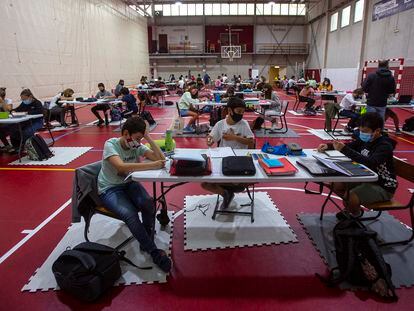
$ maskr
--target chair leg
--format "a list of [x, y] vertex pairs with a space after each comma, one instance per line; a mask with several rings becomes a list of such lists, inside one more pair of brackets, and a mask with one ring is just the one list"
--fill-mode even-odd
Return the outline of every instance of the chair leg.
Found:
[[325, 208], [327, 204], [330, 199], [331, 195], [333, 191], [333, 189], [330, 189], [330, 190], [327, 197], [326, 198], [322, 206], [321, 205], [320, 220], [323, 220], [323, 216]]
[[220, 196], [218, 194], [217, 197], [215, 208], [212, 216], [213, 221], [214, 219], [215, 221], [216, 216], [219, 206], [219, 200]]

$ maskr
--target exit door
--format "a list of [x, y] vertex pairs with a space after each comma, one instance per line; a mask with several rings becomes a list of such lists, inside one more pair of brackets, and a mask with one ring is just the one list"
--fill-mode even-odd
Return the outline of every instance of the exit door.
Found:
[[168, 38], [167, 34], [159, 34], [159, 50], [158, 48], [159, 53], [168, 53]]

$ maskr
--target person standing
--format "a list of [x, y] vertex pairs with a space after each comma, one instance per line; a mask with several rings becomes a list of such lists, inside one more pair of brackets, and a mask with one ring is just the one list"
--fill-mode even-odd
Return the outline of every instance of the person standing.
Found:
[[376, 112], [381, 116], [384, 121], [385, 115], [387, 103], [387, 100], [390, 94], [394, 94], [396, 90], [396, 85], [395, 80], [392, 73], [389, 69], [389, 64], [388, 60], [381, 60], [378, 65], [378, 70], [374, 73], [369, 74], [367, 78], [362, 83], [362, 87], [365, 93], [367, 93], [367, 112]]

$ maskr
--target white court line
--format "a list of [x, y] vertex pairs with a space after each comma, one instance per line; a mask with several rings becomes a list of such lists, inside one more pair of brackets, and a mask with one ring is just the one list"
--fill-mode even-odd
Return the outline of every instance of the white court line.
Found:
[[34, 230], [28, 229], [24, 230], [20, 233], [24, 234], [28, 234], [32, 232]]
[[64, 209], [71, 203], [71, 199], [70, 199], [66, 202], [60, 207], [52, 214], [34, 229], [32, 230], [21, 240], [6, 253], [0, 258], [0, 264], [1, 264], [22, 246], [38, 232], [55, 217]]

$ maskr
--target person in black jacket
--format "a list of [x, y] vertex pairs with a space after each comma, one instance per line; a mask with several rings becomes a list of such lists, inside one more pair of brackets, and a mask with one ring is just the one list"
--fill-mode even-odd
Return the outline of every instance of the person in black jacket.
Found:
[[[361, 116], [359, 138], [347, 144], [334, 140], [333, 144], [322, 144], [318, 147], [318, 151], [322, 152], [326, 150], [333, 149], [340, 151], [346, 156], [356, 162], [363, 164], [378, 174], [378, 181], [373, 183], [333, 183], [334, 191], [344, 198], [345, 212], [355, 217], [360, 216], [362, 211], [361, 205], [376, 203], [390, 200], [393, 196], [398, 185], [393, 164], [393, 152], [396, 142], [385, 136], [382, 135], [383, 120], [377, 113], [369, 112]], [[337, 217], [342, 218], [346, 215], [338, 212]]]
[[[20, 105], [16, 108], [11, 111], [18, 112], [26, 112], [30, 115], [43, 115], [43, 108], [42, 104], [39, 100], [35, 98], [30, 89], [24, 89], [20, 95], [22, 101]], [[43, 117], [41, 118], [37, 118], [30, 121], [27, 121], [21, 124], [23, 136], [23, 144], [30, 137], [34, 134], [36, 130], [42, 128], [43, 124]], [[19, 129], [17, 125], [10, 126], [10, 140], [14, 150], [11, 150], [11, 153], [16, 153], [20, 145], [20, 141], [21, 137]]]
[[369, 74], [366, 80], [362, 82], [362, 87], [365, 93], [367, 93], [367, 112], [377, 112], [384, 120], [385, 116], [385, 112], [388, 98], [390, 94], [394, 94], [396, 90], [396, 84], [392, 72], [388, 69], [389, 63], [387, 60], [379, 61], [378, 70], [374, 73]]

